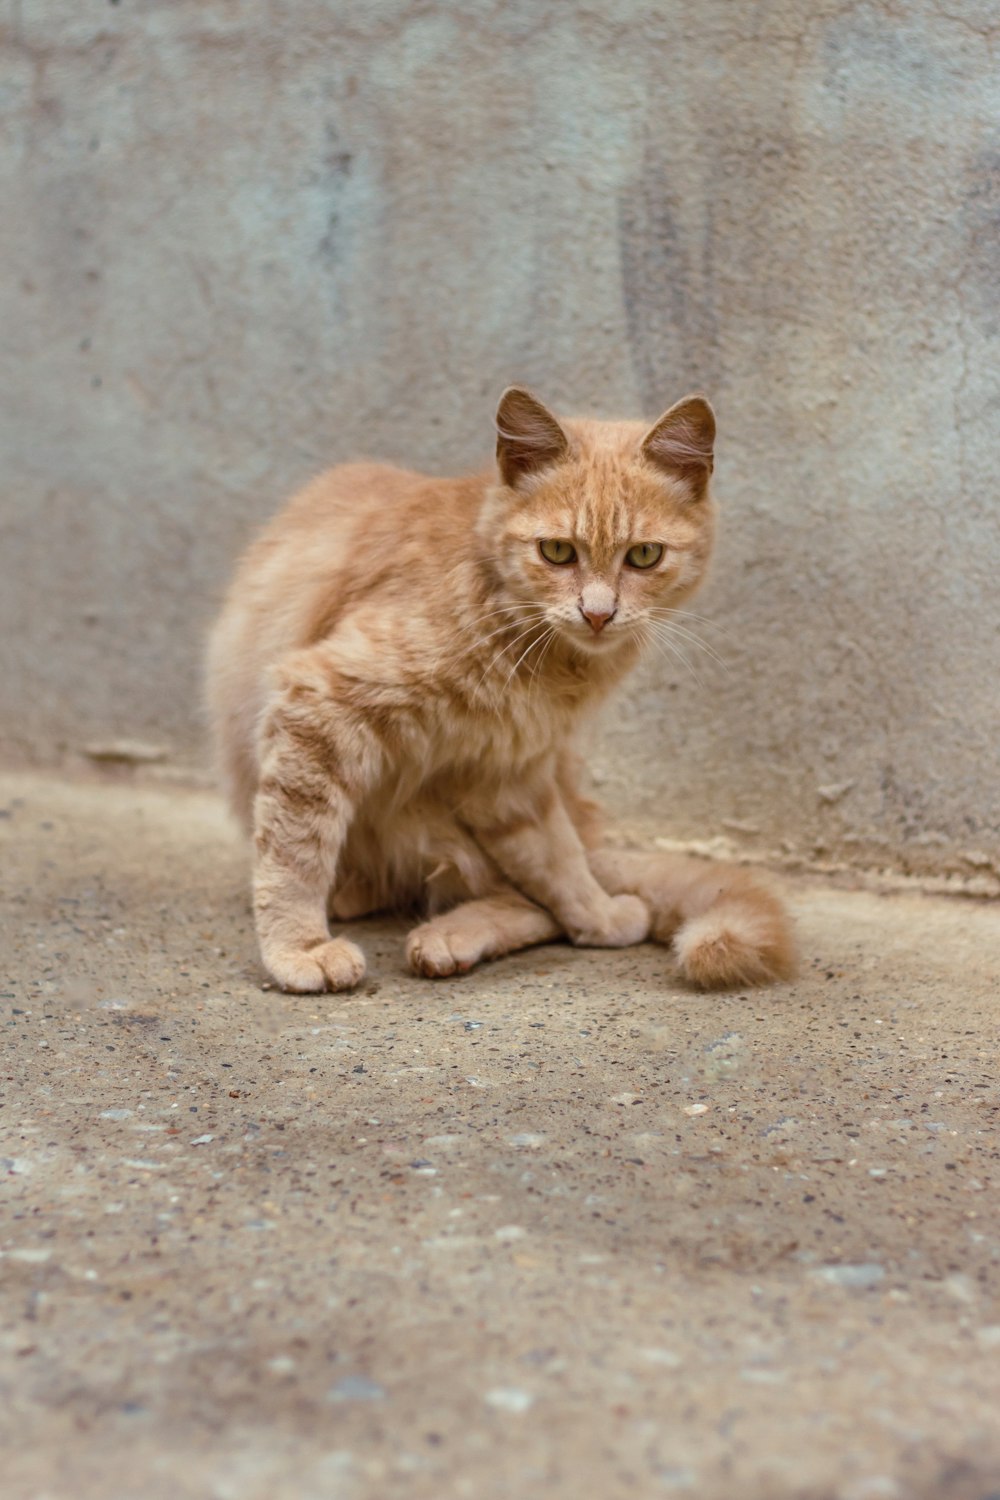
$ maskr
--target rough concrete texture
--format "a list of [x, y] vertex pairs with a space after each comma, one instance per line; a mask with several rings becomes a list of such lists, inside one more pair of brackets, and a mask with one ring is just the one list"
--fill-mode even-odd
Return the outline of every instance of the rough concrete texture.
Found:
[[805, 967], [799, 982], [765, 992], [706, 997], [677, 988], [657, 948], [605, 953], [547, 946], [453, 982], [418, 981], [403, 970], [399, 922], [364, 923], [372, 979], [357, 997], [288, 997], [264, 990], [254, 961], [241, 847], [213, 800], [200, 794], [7, 777], [0, 786], [4, 903], [0, 1400], [3, 1500], [381, 1500], [392, 1495], [610, 1500], [627, 1495], [737, 1500], [988, 1500], [1000, 1491], [1000, 1232], [996, 1060], [1000, 911], [985, 904], [797, 886]]
[[658, 660], [626, 694], [599, 750], [608, 793], [619, 807], [642, 805], [659, 830], [685, 838], [724, 833], [740, 845], [997, 877], [1000, 784], [996, 776], [999, 511], [996, 502], [1000, 144], [996, 7], [985, 0], [734, 5], [727, 0], [612, 0], [598, 8], [446, 3], [186, 0], [81, 6], [73, 0], [7, 0], [0, 52], [5, 133], [0, 149], [3, 478], [3, 742], [8, 754], [50, 758], [123, 733], [166, 745], [175, 759], [196, 758], [199, 641], [233, 557], [254, 524], [318, 466], [363, 452], [449, 472], [489, 456], [494, 398], [515, 377], [561, 408], [650, 415], [694, 385], [712, 393], [722, 422], [718, 477], [726, 525], [704, 633], [728, 664], [728, 674], [687, 643], [702, 689], [678, 659]]

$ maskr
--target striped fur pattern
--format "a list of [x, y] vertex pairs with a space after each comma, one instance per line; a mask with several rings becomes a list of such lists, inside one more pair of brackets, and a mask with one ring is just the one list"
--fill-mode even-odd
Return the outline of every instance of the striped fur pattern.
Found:
[[269, 524], [243, 557], [210, 642], [208, 700], [221, 768], [233, 809], [254, 837], [253, 901], [262, 961], [275, 982], [290, 991], [349, 990], [365, 975], [365, 956], [339, 925], [382, 908], [412, 911], [421, 918], [406, 943], [409, 962], [423, 976], [448, 976], [518, 948], [563, 937], [578, 945], [625, 946], [651, 938], [670, 945], [682, 973], [703, 987], [766, 982], [789, 974], [793, 959], [787, 919], [776, 898], [742, 872], [602, 849], [597, 811], [577, 790], [574, 733], [638, 659], [656, 621], [690, 597], [704, 577], [712, 548], [714, 509], [709, 491], [715, 418], [703, 397], [686, 397], [653, 425], [556, 419], [531, 393], [512, 387], [498, 407], [497, 468], [471, 477], [438, 480], [376, 463], [344, 465], [317, 478]]

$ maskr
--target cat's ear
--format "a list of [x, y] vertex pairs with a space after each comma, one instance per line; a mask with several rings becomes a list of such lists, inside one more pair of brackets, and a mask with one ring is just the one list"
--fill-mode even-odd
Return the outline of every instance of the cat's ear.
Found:
[[523, 387], [511, 386], [501, 396], [496, 415], [497, 444], [496, 453], [500, 474], [505, 484], [515, 488], [519, 481], [560, 461], [568, 453], [569, 444], [567, 436], [556, 419], [539, 400]]
[[681, 399], [661, 416], [642, 441], [641, 450], [647, 460], [664, 472], [687, 480], [698, 497], [703, 494], [713, 469], [716, 425], [713, 409], [704, 396], [692, 395]]

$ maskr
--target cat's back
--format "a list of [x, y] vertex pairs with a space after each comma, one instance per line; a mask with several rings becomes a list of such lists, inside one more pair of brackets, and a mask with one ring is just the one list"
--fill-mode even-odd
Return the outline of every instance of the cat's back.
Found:
[[323, 598], [321, 613], [326, 614], [331, 596], [338, 593], [346, 608], [355, 597], [367, 597], [384, 582], [410, 576], [440, 562], [441, 545], [454, 537], [456, 523], [467, 534], [481, 497], [482, 482], [474, 478], [442, 479], [384, 464], [352, 462], [322, 473], [289, 501], [264, 528], [243, 555], [227, 597], [226, 608], [235, 603], [264, 617], [285, 616], [299, 624], [289, 645], [307, 645], [326, 632], [314, 624], [315, 606]]
[[323, 472], [292, 496], [282, 508], [268, 521], [242, 555], [227, 596], [227, 604], [249, 591], [254, 600], [297, 580], [296, 592], [301, 599], [303, 589], [365, 566], [365, 553], [358, 548], [359, 535], [381, 517], [400, 517], [413, 503], [416, 493], [429, 482], [426, 476], [382, 463], [348, 463]]

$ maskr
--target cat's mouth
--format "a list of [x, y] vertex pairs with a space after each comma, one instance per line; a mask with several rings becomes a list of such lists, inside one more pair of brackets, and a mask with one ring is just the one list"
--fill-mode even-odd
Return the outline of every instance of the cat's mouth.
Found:
[[626, 637], [626, 633], [621, 626], [609, 621], [603, 625], [599, 631], [595, 631], [588, 623], [582, 621], [578, 624], [574, 623], [566, 633], [574, 646], [591, 654], [607, 653], [608, 649], [621, 644]]

